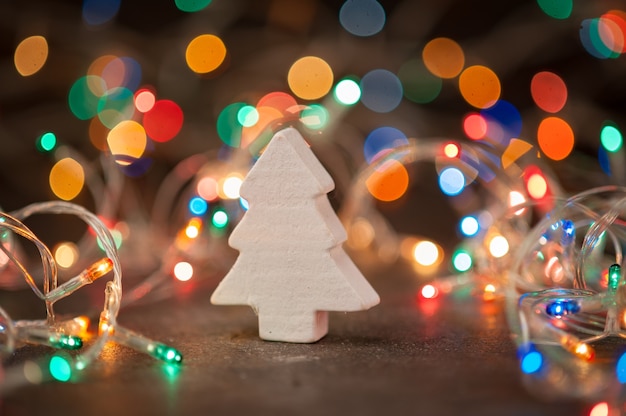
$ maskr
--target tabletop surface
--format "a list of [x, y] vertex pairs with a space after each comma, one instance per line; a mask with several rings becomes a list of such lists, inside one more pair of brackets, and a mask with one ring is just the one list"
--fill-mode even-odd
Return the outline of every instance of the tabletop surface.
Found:
[[[53, 382], [18, 388], [2, 399], [0, 410], [5, 415], [138, 414], [162, 415], [235, 414], [364, 414], [435, 414], [528, 415], [588, 414], [593, 404], [570, 400], [548, 400], [532, 394], [525, 388], [503, 310], [504, 302], [447, 297], [426, 301], [416, 296], [419, 285], [404, 268], [397, 267], [368, 278], [381, 297], [381, 304], [367, 311], [350, 313], [331, 313], [329, 334], [315, 344], [295, 344], [263, 341], [258, 336], [257, 320], [251, 308], [244, 306], [216, 306], [210, 304], [209, 297], [217, 281], [210, 278], [192, 291], [178, 288], [169, 299], [122, 308], [118, 318], [123, 326], [178, 348], [184, 355], [183, 365], [177, 370], [124, 346], [109, 343], [97, 361], [70, 383]], [[18, 362], [38, 353], [27, 347], [16, 352], [11, 360]], [[22, 293], [13, 293], [14, 298], [24, 297]]]

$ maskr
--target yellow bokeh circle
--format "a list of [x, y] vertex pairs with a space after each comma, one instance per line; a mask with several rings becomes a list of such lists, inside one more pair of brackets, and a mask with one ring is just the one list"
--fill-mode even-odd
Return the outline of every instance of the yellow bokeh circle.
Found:
[[187, 45], [185, 57], [187, 64], [192, 71], [201, 74], [205, 74], [214, 71], [222, 64], [226, 57], [226, 47], [222, 40], [217, 36], [209, 34], [204, 34], [196, 37]]
[[44, 65], [47, 59], [49, 51], [46, 39], [42, 36], [32, 36], [22, 40], [16, 48], [14, 55], [14, 64], [19, 74], [23, 76], [29, 76], [38, 72]]
[[144, 127], [136, 121], [130, 120], [119, 122], [108, 134], [107, 141], [109, 148], [117, 163], [121, 165], [129, 165], [142, 156], [147, 145], [147, 136]]
[[332, 87], [334, 76], [331, 68], [329, 64], [321, 58], [313, 56], [306, 56], [293, 63], [288, 73], [288, 84], [292, 92], [301, 99], [310, 100], [315, 100], [327, 94]]
[[59, 198], [68, 201], [74, 199], [81, 191], [84, 185], [85, 177], [83, 167], [75, 160], [71, 158], [65, 158], [58, 161], [52, 168], [49, 175], [49, 182], [52, 192]]

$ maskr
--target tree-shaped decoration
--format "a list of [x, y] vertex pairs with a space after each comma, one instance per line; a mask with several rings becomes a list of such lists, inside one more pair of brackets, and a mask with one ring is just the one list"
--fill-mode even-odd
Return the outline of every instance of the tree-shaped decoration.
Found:
[[343, 249], [342, 244], [347, 238], [345, 230], [330, 204], [326, 194], [334, 189], [334, 182], [298, 131], [290, 127], [276, 133], [243, 182], [239, 194], [248, 201], [249, 208], [229, 238], [229, 245], [241, 252], [232, 268], [219, 284], [211, 298], [212, 304], [233, 305], [248, 304], [258, 313], [260, 337], [267, 340], [291, 342], [314, 342], [326, 335], [328, 328], [328, 311], [355, 311], [368, 309], [379, 303], [379, 297]]

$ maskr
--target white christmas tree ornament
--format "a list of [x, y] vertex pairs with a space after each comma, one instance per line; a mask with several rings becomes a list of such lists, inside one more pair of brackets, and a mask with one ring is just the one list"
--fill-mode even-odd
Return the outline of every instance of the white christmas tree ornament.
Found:
[[305, 343], [319, 341], [328, 331], [328, 311], [352, 311], [365, 310], [379, 303], [379, 297], [343, 249], [342, 244], [347, 238], [345, 230], [330, 204], [326, 194], [334, 189], [334, 182], [297, 130], [288, 128], [276, 133], [243, 182], [239, 194], [248, 201], [249, 208], [229, 238], [229, 245], [240, 252], [233, 266], [217, 287], [211, 298], [212, 304], [231, 305], [249, 304], [258, 315], [260, 337], [267, 340]]

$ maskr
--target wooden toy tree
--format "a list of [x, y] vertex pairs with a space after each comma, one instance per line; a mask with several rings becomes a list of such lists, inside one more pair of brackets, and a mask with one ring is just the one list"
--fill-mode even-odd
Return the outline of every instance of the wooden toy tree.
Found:
[[328, 311], [354, 311], [367, 309], [379, 303], [379, 297], [343, 249], [342, 244], [347, 238], [345, 230], [330, 204], [326, 194], [334, 188], [334, 182], [297, 130], [288, 128], [276, 133], [243, 182], [239, 194], [248, 201], [249, 208], [229, 238], [229, 245], [240, 252], [235, 263], [216, 289], [211, 298], [213, 304], [233, 305], [242, 304], [250, 305], [258, 315], [260, 337], [267, 340], [291, 342], [314, 342], [326, 335], [328, 328]]

